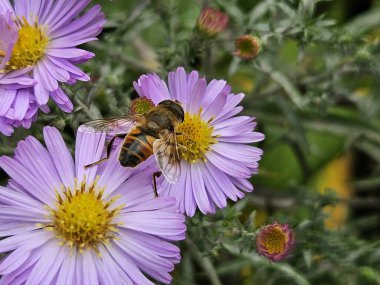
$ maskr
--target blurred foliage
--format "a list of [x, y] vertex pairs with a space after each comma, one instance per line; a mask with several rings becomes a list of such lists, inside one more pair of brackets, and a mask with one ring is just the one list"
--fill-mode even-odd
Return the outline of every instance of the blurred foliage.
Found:
[[[1, 154], [11, 155], [18, 141], [29, 134], [41, 138], [43, 125], [53, 125], [61, 129], [68, 144], [73, 150], [75, 131], [79, 124], [92, 119], [125, 113], [131, 98], [136, 96], [131, 84], [143, 73], [156, 72], [163, 77], [177, 66], [185, 66], [186, 70], [197, 69], [209, 79], [222, 78], [232, 84], [233, 92], [245, 92], [244, 113], [257, 118], [259, 130], [266, 134], [266, 140], [259, 146], [265, 150], [259, 175], [251, 178], [256, 190], [245, 198], [212, 216], [197, 215], [188, 221], [187, 240], [182, 243], [182, 261], [175, 271], [173, 284], [189, 285], [202, 284], [282, 285], [291, 284], [357, 284], [364, 285], [380, 284], [380, 194], [380, 64], [380, 0], [342, 0], [327, 1], [315, 0], [232, 0], [198, 1], [161, 0], [99, 1], [109, 19], [100, 40], [85, 46], [96, 53], [96, 58], [85, 65], [84, 69], [92, 76], [92, 82], [78, 84], [65, 89], [76, 105], [73, 114], [64, 114], [53, 105], [51, 115], [41, 115], [31, 130], [19, 129], [10, 139], [0, 135]], [[254, 246], [254, 235], [259, 226], [274, 221], [288, 223], [295, 229], [297, 242], [293, 256], [286, 261], [274, 264], [257, 255]], [[195, 51], [192, 44], [196, 20], [202, 8], [208, 5], [221, 9], [230, 16], [229, 28], [215, 39], [209, 42], [201, 52]], [[262, 52], [254, 61], [242, 61], [233, 55], [235, 38], [243, 34], [251, 34], [260, 38], [263, 45]], [[6, 184], [6, 175], [0, 172], [0, 184]]]

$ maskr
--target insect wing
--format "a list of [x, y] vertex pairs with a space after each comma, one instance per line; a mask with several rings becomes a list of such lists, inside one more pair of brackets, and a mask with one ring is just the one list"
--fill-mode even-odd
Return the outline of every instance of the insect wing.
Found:
[[156, 139], [153, 143], [153, 152], [155, 156], [157, 163], [165, 178], [169, 183], [175, 183], [179, 179], [181, 172], [180, 159], [176, 142], [174, 133], [162, 139]]
[[118, 117], [107, 119], [101, 119], [88, 122], [80, 126], [80, 130], [85, 132], [89, 132], [93, 133], [102, 132], [109, 134], [117, 134], [128, 133], [136, 124], [140, 119], [136, 116], [124, 116], [122, 117]]

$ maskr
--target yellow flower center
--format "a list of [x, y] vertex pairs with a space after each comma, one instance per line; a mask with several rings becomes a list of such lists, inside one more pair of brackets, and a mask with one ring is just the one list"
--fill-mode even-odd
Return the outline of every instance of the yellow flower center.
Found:
[[32, 25], [29, 24], [25, 18], [18, 21], [19, 27], [18, 35], [18, 39], [13, 48], [13, 49], [10, 61], [7, 64], [7, 69], [12, 70], [19, 69], [34, 65], [36, 63], [43, 57], [45, 50], [49, 40], [41, 26], [38, 26], [37, 21]]
[[112, 204], [116, 201], [118, 197], [112, 198], [105, 202], [104, 195], [104, 189], [98, 190], [96, 187], [97, 179], [87, 189], [85, 182], [82, 182], [80, 186], [74, 191], [63, 188], [63, 194], [57, 194], [57, 201], [55, 209], [49, 209], [52, 216], [53, 223], [45, 228], [55, 232], [57, 238], [70, 247], [74, 247], [81, 252], [84, 250], [92, 249], [99, 254], [98, 245], [102, 243], [107, 243], [116, 237], [118, 231], [116, 228], [118, 224], [112, 221], [118, 214], [122, 206], [110, 209]]
[[198, 114], [190, 114], [186, 111], [184, 120], [177, 128], [176, 132], [180, 133], [178, 136], [178, 144], [182, 146], [180, 149], [181, 157], [188, 161], [192, 163], [201, 160], [205, 161], [205, 155], [208, 150], [209, 152], [210, 145], [211, 145], [217, 142], [216, 137], [212, 135], [213, 131], [213, 127], [210, 125], [211, 119], [207, 122], [202, 120], [200, 115], [202, 110], [200, 110]]
[[281, 253], [285, 250], [287, 239], [286, 233], [280, 228], [276, 227], [273, 227], [265, 236], [265, 240], [262, 241], [262, 244], [266, 247], [267, 251], [271, 254], [277, 253]]

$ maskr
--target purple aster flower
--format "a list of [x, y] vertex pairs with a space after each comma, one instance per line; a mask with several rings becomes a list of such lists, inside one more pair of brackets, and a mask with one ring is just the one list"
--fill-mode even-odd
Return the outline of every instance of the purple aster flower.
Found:
[[57, 129], [47, 126], [43, 132], [46, 148], [36, 139], [30, 136], [18, 144], [14, 158], [4, 156], [0, 158], [0, 166], [7, 172], [11, 179], [6, 187], [0, 187], [0, 237], [0, 253], [9, 253], [0, 263], [1, 284], [105, 284], [109, 285], [132, 284], [153, 284], [142, 272], [164, 283], [170, 283], [171, 277], [169, 273], [180, 260], [180, 250], [170, 242], [184, 239], [185, 233], [184, 217], [178, 210], [172, 197], [154, 197], [151, 178], [152, 170], [148, 165], [143, 169], [125, 169], [119, 164], [116, 153], [104, 164], [85, 170], [84, 165], [99, 159], [104, 152], [105, 134], [94, 134], [78, 132], [74, 160]]
[[16, 71], [6, 72], [7, 64], [11, 57], [11, 53], [18, 37], [18, 32], [16, 24], [11, 19], [11, 13], [8, 12], [4, 14], [0, 14], [0, 87], [0, 99], [1, 103], [0, 108], [0, 132], [7, 135], [11, 135], [13, 132], [13, 128], [22, 125], [25, 127], [29, 127], [35, 116], [36, 118], [38, 106], [30, 96], [30, 91], [33, 88], [25, 88], [34, 86], [37, 82], [24, 73], [30, 71], [30, 68]]
[[[72, 102], [60, 87], [60, 83], [74, 84], [77, 80], [88, 81], [90, 77], [75, 65], [84, 62], [93, 57], [93, 53], [77, 48], [76, 46], [96, 39], [95, 37], [100, 33], [105, 22], [104, 15], [100, 10], [100, 6], [96, 5], [82, 15], [81, 14], [88, 5], [91, 0], [60, 0], [38, 1], [34, 0], [16, 1], [13, 7], [10, 0], [2, 0], [0, 4], [0, 31], [6, 30], [4, 23], [9, 21], [9, 14], [12, 18], [11, 30], [4, 34], [0, 33], [0, 42], [5, 42], [0, 48], [0, 72], [6, 75], [16, 70], [26, 74], [37, 82], [34, 86], [25, 90], [21, 93], [17, 92], [8, 108], [18, 108], [16, 100], [23, 100], [23, 110], [20, 114], [24, 113], [24, 109], [34, 110], [34, 104], [44, 111], [48, 112], [47, 104], [50, 97], [65, 112], [71, 112], [73, 108]], [[24, 118], [17, 117], [13, 119], [11, 115], [0, 115], [0, 121], [9, 121], [12, 125], [12, 120], [16, 120], [14, 126], [22, 125], [26, 127], [30, 125], [30, 115], [25, 114]], [[3, 85], [1, 89], [14, 89]], [[27, 98], [32, 106], [27, 108]], [[4, 96], [0, 89], [0, 99]], [[27, 123], [22, 122], [25, 117]]]
[[177, 100], [181, 103], [185, 113], [184, 122], [180, 124], [176, 131], [183, 134], [178, 136], [178, 143], [186, 148], [180, 148], [181, 162], [181, 175], [178, 181], [174, 184], [164, 181], [160, 190], [160, 194], [175, 197], [181, 211], [192, 217], [197, 207], [204, 213], [214, 213], [217, 207], [222, 208], [226, 206], [226, 197], [235, 201], [244, 196], [244, 192], [252, 191], [253, 187], [248, 180], [253, 174], [257, 173], [258, 163], [262, 154], [262, 150], [246, 144], [260, 141], [264, 139], [264, 135], [253, 131], [256, 124], [254, 118], [246, 116], [236, 116], [243, 108], [237, 104], [244, 98], [243, 94], [230, 94], [231, 87], [223, 80], [212, 80], [208, 85], [205, 78], [200, 78], [196, 71], [186, 74], [184, 68], [180, 67], [175, 71], [170, 72], [168, 78], [168, 85], [155, 74], [142, 75], [138, 81], [133, 83], [139, 95], [151, 99], [156, 104], [167, 99]]
[[275, 223], [265, 226], [261, 228], [257, 236], [256, 241], [256, 245], [258, 253], [263, 256], [274, 262], [283, 260], [287, 257], [294, 246], [295, 241], [293, 232], [289, 225], [285, 224], [280, 224], [276, 222]]

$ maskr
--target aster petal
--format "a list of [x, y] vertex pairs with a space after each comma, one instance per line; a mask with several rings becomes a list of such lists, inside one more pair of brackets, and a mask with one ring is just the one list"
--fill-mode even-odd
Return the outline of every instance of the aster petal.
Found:
[[189, 217], [192, 217], [195, 213], [197, 204], [195, 200], [194, 193], [198, 189], [193, 188], [192, 181], [194, 179], [192, 176], [191, 166], [187, 163], [182, 163], [187, 166], [185, 167], [187, 168], [183, 167], [185, 174], [186, 179], [185, 184], [186, 185], [180, 185], [179, 183], [180, 192], [184, 192], [183, 196], [181, 197], [175, 196], [179, 198], [176, 200], [182, 204], [180, 199], [182, 199], [184, 205], [183, 206], [184, 210]]
[[0, 116], [4, 116], [8, 111], [14, 101], [14, 100], [16, 97], [17, 91], [15, 90], [8, 90], [0, 89], [0, 93], [2, 97], [2, 103], [0, 106]]
[[194, 194], [195, 200], [198, 206], [202, 213], [206, 214], [211, 212], [210, 204], [203, 180], [202, 169], [204, 168], [201, 166], [202, 162], [198, 163], [193, 163], [190, 168], [191, 169], [192, 183], [192, 189], [194, 189]]
[[235, 201], [239, 198], [241, 198], [245, 195], [237, 189], [233, 184], [226, 174], [218, 169], [212, 164], [205, 164], [210, 174], [211, 174], [210, 177], [213, 177], [215, 181], [217, 181], [219, 185], [223, 185], [223, 188], [219, 187], [219, 189], [223, 191], [228, 198], [234, 201]]
[[8, 237], [4, 239], [0, 240], [0, 252], [3, 253], [11, 251], [17, 248], [22, 247], [26, 250], [32, 250], [39, 247], [45, 243], [53, 237], [52, 234], [45, 231], [33, 231], [31, 232], [27, 232], [19, 235]]
[[48, 91], [52, 92], [58, 89], [58, 84], [57, 80], [53, 77], [51, 72], [49, 70], [47, 64], [45, 64], [46, 58], [45, 58], [39, 62], [35, 67], [36, 71], [37, 69], [40, 75], [39, 83], [42, 83], [43, 87], [44, 88]]
[[93, 54], [89, 52], [82, 49], [76, 48], [47, 48], [46, 50], [46, 54], [54, 57], [61, 58], [69, 59], [86, 57], [87, 58], [89, 54]]
[[220, 184], [216, 181], [214, 176], [212, 176], [207, 167], [203, 167], [202, 171], [203, 175], [203, 179], [205, 184], [205, 186], [208, 191], [209, 195], [212, 200], [219, 208], [223, 208], [227, 206], [227, 202], [225, 194], [220, 189]]
[[55, 91], [50, 93], [51, 98], [52, 98], [63, 112], [69, 113], [73, 111], [73, 105], [69, 98], [68, 97], [63, 91], [61, 88], [59, 88]]
[[212, 150], [232, 160], [244, 162], [248, 164], [253, 163], [251, 162], [256, 162], [261, 159], [262, 152], [260, 149], [253, 147], [245, 145], [238, 144], [234, 144], [228, 143], [220, 142], [212, 146]]
[[57, 284], [74, 284], [75, 276], [76, 257], [76, 253], [72, 253], [74, 254], [69, 254], [63, 261], [57, 277]]
[[0, 236], [2, 237], [22, 234], [33, 231], [40, 228], [41, 227], [37, 224], [33, 222], [28, 222], [30, 223], [24, 222], [9, 222], [5, 223], [1, 223], [0, 226]]
[[16, 150], [15, 160], [22, 164], [28, 170], [30, 174], [34, 176], [39, 183], [39, 187], [46, 192], [46, 196], [54, 196], [54, 188], [58, 188], [61, 184], [61, 180], [57, 172], [49, 153], [42, 145], [38, 140], [31, 136], [28, 136], [24, 141], [20, 141]]
[[203, 105], [204, 108], [202, 113], [202, 117], [205, 121], [209, 121], [211, 118], [215, 117], [215, 115], [220, 113], [225, 105], [227, 98], [227, 96], [231, 88], [231, 87], [227, 85], [224, 88], [215, 100], [207, 106], [207, 104]]
[[18, 222], [16, 221], [23, 222], [33, 222], [38, 223], [45, 222], [49, 222], [49, 219], [45, 218], [45, 217], [48, 213], [46, 210], [42, 209], [37, 209], [30, 207], [8, 206], [4, 205], [0, 205], [0, 221], [4, 222]]
[[0, 265], [0, 274], [4, 275], [7, 274], [11, 273], [17, 269], [24, 264], [29, 257], [31, 253], [29, 250], [25, 250], [25, 248], [21, 247], [19, 247], [10, 254]]
[[43, 204], [36, 200], [28, 196], [23, 193], [19, 193], [13, 190], [0, 186], [0, 202], [7, 205], [14, 206], [24, 206], [31, 207], [37, 209], [43, 208]]
[[70, 187], [72, 190], [74, 187], [74, 181], [75, 175], [74, 162], [72, 157], [62, 137], [57, 129], [52, 127], [45, 127], [43, 131], [45, 143], [50, 154], [55, 167], [59, 175], [61, 180], [65, 186]]
[[0, 133], [1, 131], [4, 135], [8, 136], [12, 135], [12, 134], [14, 130], [12, 126], [8, 123], [6, 122], [5, 118], [0, 117]]
[[178, 101], [186, 103], [187, 83], [187, 77], [185, 71], [183, 67], [178, 67], [175, 71], [169, 72], [168, 77], [168, 79], [169, 91], [172, 98], [178, 100]]
[[[101, 284], [114, 285], [124, 284], [117, 269], [115, 268], [119, 267], [113, 260], [112, 258], [106, 250], [102, 250], [102, 248], [100, 248], [100, 253], [102, 257], [101, 259], [93, 254], [93, 258], [96, 268], [97, 272], [99, 272], [98, 276]], [[72, 284], [70, 283], [61, 283], [64, 284]], [[129, 280], [131, 282], [125, 284], [129, 284], [133, 282]]]
[[[70, 75], [66, 70], [61, 68], [54, 63], [50, 58], [49, 56], [45, 56], [44, 61], [41, 63], [43, 64], [45, 69], [46, 69], [47, 71], [48, 69], [53, 81], [54, 80], [61, 82], [66, 82], [70, 79]], [[59, 89], [57, 88], [55, 89], [51, 91], [53, 91]]]
[[31, 196], [44, 203], [49, 205], [52, 200], [53, 202], [54, 196], [54, 192], [52, 191], [49, 192], [47, 189], [42, 189], [40, 186], [40, 181], [37, 180], [22, 164], [15, 160], [5, 156], [1, 156], [0, 159], [0, 166], [16, 183], [22, 187], [23, 191]]
[[30, 274], [30, 278], [26, 281], [25, 285], [38, 285], [43, 283], [46, 284], [50, 284], [50, 283], [58, 272], [64, 260], [68, 255], [69, 251], [66, 247], [62, 247], [58, 246], [57, 241], [53, 240], [47, 243], [44, 247], [42, 255], [40, 259], [38, 260]]
[[47, 104], [49, 98], [49, 94], [48, 90], [44, 87], [42, 76], [40, 72], [40, 67], [38, 68], [36, 67], [33, 74], [38, 83], [34, 86], [34, 93], [37, 101], [39, 105], [43, 105]]
[[35, 236], [32, 238], [26, 241], [9, 255], [4, 259], [2, 261], [0, 265], [0, 274], [4, 275], [8, 273], [12, 273], [18, 271], [23, 271], [22, 267], [29, 264], [33, 264], [39, 256], [40, 248], [43, 250], [46, 246], [46, 245], [52, 237], [52, 235], [46, 232], [40, 231], [40, 234]]
[[88, 182], [91, 183], [94, 179], [97, 173], [98, 165], [93, 166], [87, 169], [84, 168], [84, 166], [94, 162], [100, 160], [104, 147], [106, 135], [105, 133], [91, 133], [79, 131], [77, 133], [76, 145], [75, 150], [76, 176], [80, 182], [86, 177]]
[[83, 254], [83, 267], [85, 271], [83, 275], [83, 282], [80, 284], [87, 285], [99, 284], [98, 277], [98, 273], [93, 259], [94, 259], [93, 253], [86, 250]]
[[48, 24], [51, 30], [53, 30], [55, 26], [61, 27], [65, 25], [69, 21], [71, 20], [79, 13], [89, 4], [90, 0], [67, 0], [63, 1], [55, 1], [54, 5], [52, 5], [48, 15], [44, 20], [44, 23]]
[[22, 120], [25, 116], [27, 112], [29, 105], [30, 98], [29, 97], [29, 91], [26, 89], [20, 89], [17, 93], [17, 95], [14, 102], [14, 111], [15, 109], [14, 115], [14, 119], [17, 120]]
[[127, 168], [122, 166], [119, 161], [118, 156], [119, 158], [120, 150], [123, 144], [119, 144], [116, 150], [112, 152], [108, 160], [105, 163], [104, 161], [103, 170], [100, 175], [100, 178], [97, 184], [101, 187], [106, 187], [105, 195], [108, 195], [118, 188], [131, 174], [133, 170], [132, 168]]
[[223, 136], [218, 138], [218, 141], [233, 143], [249, 143], [262, 141], [265, 137], [265, 135], [261, 133], [257, 132], [251, 132], [247, 133], [244, 133], [239, 135], [233, 136]]
[[136, 231], [127, 229], [121, 229], [121, 233], [122, 232], [126, 234], [123, 236], [128, 236], [128, 240], [132, 240], [136, 243], [142, 244], [146, 248], [155, 253], [156, 255], [167, 258], [167, 259], [176, 264], [179, 263], [181, 257], [179, 248], [175, 245], [169, 242], [152, 235]]
[[204, 96], [207, 86], [207, 82], [205, 78], [202, 78], [198, 80], [189, 96], [188, 101], [186, 105], [186, 111], [187, 111], [191, 113], [198, 113], [199, 110], [201, 106], [202, 97]]
[[212, 80], [208, 85], [205, 92], [201, 105], [205, 108], [208, 108], [214, 101], [218, 96], [224, 89], [226, 85], [226, 81], [222, 80]]
[[227, 97], [226, 103], [222, 111], [217, 114], [213, 122], [214, 123], [216, 123], [229, 118], [239, 113], [243, 110], [243, 107], [241, 106], [236, 107], [238, 103], [240, 103], [244, 97], [244, 94], [240, 93], [238, 94], [229, 94]]
[[75, 75], [75, 78], [82, 81], [87, 81], [90, 79], [88, 75], [87, 75], [79, 68], [71, 63], [70, 62], [70, 61], [64, 58], [58, 58], [51, 56], [48, 58], [56, 65], [61, 68], [66, 70], [67, 71], [71, 74], [71, 76]]
[[149, 74], [147, 75], [142, 75], [138, 80], [138, 81], [133, 83], [134, 87], [136, 91], [141, 97], [145, 97], [151, 99], [156, 105], [160, 102], [164, 100], [172, 98], [167, 87], [164, 81], [159, 78], [158, 75], [154, 74]]
[[132, 207], [139, 204], [151, 199], [154, 198], [154, 193], [153, 189], [152, 180], [153, 169], [147, 169], [149, 170], [137, 173], [133, 175], [121, 185], [113, 194], [122, 194], [118, 201], [119, 203], [127, 205], [128, 207]]
[[[49, 31], [51, 33], [53, 40], [60, 38], [61, 39], [65, 37], [70, 37], [75, 40], [85, 37], [91, 36], [95, 36], [101, 31], [101, 27], [105, 24], [104, 14], [101, 13], [101, 9], [100, 5], [96, 5], [89, 9], [87, 13], [83, 15], [79, 18], [66, 25], [64, 29], [56, 29], [55, 30], [53, 26]], [[72, 16], [69, 14], [64, 16], [69, 18]], [[77, 13], [75, 10], [70, 13]], [[79, 8], [81, 6], [76, 6]]]
[[[172, 211], [162, 210], [150, 211], [150, 202], [144, 205], [146, 210], [143, 211], [141, 207], [139, 212], [129, 212], [120, 214], [120, 221], [124, 221], [124, 224], [119, 226], [122, 228], [130, 229], [147, 233], [157, 235], [164, 237], [169, 240], [176, 240], [184, 238], [184, 233], [186, 229], [184, 225], [183, 226], [184, 219], [183, 215], [177, 214]], [[170, 197], [157, 197], [154, 204], [158, 204], [158, 207], [166, 205], [166, 204], [169, 199], [174, 207], [176, 201]]]
[[219, 168], [223, 172], [235, 177], [246, 178], [250, 177], [251, 175], [250, 171], [244, 164], [240, 163], [237, 161], [235, 161], [233, 167], [231, 167], [231, 160], [230, 160], [224, 156], [212, 151], [209, 151], [206, 155], [207, 159], [214, 165]]
[[108, 247], [107, 249], [114, 260], [130, 279], [136, 284], [147, 285], [155, 285], [151, 281], [146, 278], [128, 255], [124, 254], [122, 250], [116, 246], [111, 248]]
[[121, 235], [121, 239], [115, 241], [115, 244], [134, 260], [141, 269], [159, 281], [166, 283], [170, 283], [172, 277], [167, 272], [174, 270], [174, 265], [169, 261], [156, 255], [152, 251], [148, 250], [143, 246], [139, 243], [134, 241], [133, 239], [129, 239], [127, 235]]
[[8, 11], [13, 11], [13, 9], [8, 0], [4, 0], [6, 1], [0, 1], [0, 12], [3, 13], [7, 12]]

